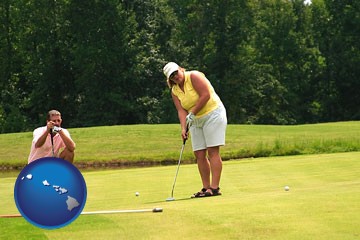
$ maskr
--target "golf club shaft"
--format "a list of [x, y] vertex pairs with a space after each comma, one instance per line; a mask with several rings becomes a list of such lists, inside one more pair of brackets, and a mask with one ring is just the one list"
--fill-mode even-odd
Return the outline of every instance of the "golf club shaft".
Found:
[[20, 214], [3, 214], [5, 215], [0, 215], [0, 218], [13, 218], [22, 217], [22, 215]]
[[86, 215], [103, 214], [108, 214], [125, 213], [133, 213], [150, 212], [162, 212], [162, 208], [154, 208], [152, 209], [143, 209], [125, 210], [112, 210], [96, 211], [82, 212], [81, 215]]
[[[179, 158], [177, 167], [176, 172], [174, 179], [173, 186], [172, 185], [171, 199], [173, 199], [173, 195], [175, 186], [178, 173], [181, 162], [182, 157], [183, 153], [187, 138], [184, 138], [183, 141], [182, 147], [181, 149]], [[187, 134], [189, 130], [189, 126], [187, 124], [186, 128], [186, 132]]]
[[53, 134], [53, 129], [50, 129], [51, 142], [52, 146], [52, 157], [55, 157], [54, 149]]
[[174, 179], [173, 185], [172, 187], [171, 198], [173, 198], [173, 195], [175, 186], [178, 173], [179, 172], [179, 168], [181, 163], [182, 155], [184, 150], [185, 144], [186, 139], [185, 139], [181, 149], [180, 156], [179, 158], [177, 167], [176, 172]]
[[[133, 213], [150, 212], [154, 212], [154, 213], [158, 212], [162, 212], [164, 210], [161, 208], [153, 208], [151, 209], [144, 209], [126, 210], [108, 210], [96, 211], [82, 212], [81, 215], [87, 215], [104, 214], [108, 214], [125, 213]], [[22, 217], [22, 215], [20, 214], [6, 214], [4, 215], [0, 215], [0, 218], [13, 218]]]

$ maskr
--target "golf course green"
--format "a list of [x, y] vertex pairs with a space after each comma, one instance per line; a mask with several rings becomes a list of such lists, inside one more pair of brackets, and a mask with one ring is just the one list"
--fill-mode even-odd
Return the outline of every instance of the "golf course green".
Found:
[[[189, 199], [190, 195], [201, 187], [196, 166], [192, 164], [181, 166], [174, 195], [175, 201], [165, 202], [170, 193], [175, 167], [173, 166], [83, 172], [87, 184], [88, 198], [84, 211], [147, 209], [155, 207], [162, 207], [164, 212], [125, 213], [97, 215], [81, 215], [69, 226], [53, 230], [46, 230], [35, 227], [22, 218], [0, 218], [1, 239], [167, 239], [192, 239], [195, 234], [197, 239], [344, 239], [357, 239], [360, 235], [360, 231], [358, 227], [360, 206], [359, 152], [347, 153], [264, 158], [225, 162], [222, 181], [222, 196], [197, 199]], [[13, 198], [14, 177], [3, 177], [0, 183], [1, 208], [0, 214], [18, 213]], [[283, 190], [286, 185], [290, 187], [289, 191]], [[136, 196], [137, 191], [140, 195]]]

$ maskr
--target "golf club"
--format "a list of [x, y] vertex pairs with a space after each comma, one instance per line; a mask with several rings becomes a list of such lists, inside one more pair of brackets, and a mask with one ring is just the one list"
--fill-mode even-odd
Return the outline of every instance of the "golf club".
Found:
[[[103, 214], [107, 214], [126, 213], [133, 213], [152, 212], [154, 213], [163, 212], [163, 209], [158, 207], [150, 209], [144, 209], [126, 210], [109, 210], [97, 211], [81, 212], [81, 215], [88, 215]], [[6, 214], [4, 215], [0, 215], [0, 218], [13, 218], [22, 217], [22, 215], [20, 214]]]
[[[182, 156], [184, 149], [187, 138], [183, 139], [183, 142], [182, 147], [180, 152], [180, 156], [179, 158], [177, 167], [176, 172], [174, 179], [174, 180], [171, 193], [171, 197], [167, 198], [166, 201], [174, 201], [175, 199], [173, 195], [176, 181], [180, 165], [182, 157]], [[189, 128], [190, 127], [186, 126], [186, 133], [188, 132]]]
[[52, 146], [52, 157], [55, 157], [54, 149], [53, 134], [53, 129], [50, 129], [51, 142]]
[[0, 218], [11, 218], [22, 217], [21, 214], [3, 214], [5, 215], [0, 215]]
[[150, 212], [156, 213], [159, 212], [163, 212], [163, 209], [161, 208], [155, 207], [157, 208], [148, 209], [144, 209], [126, 210], [114, 210], [96, 211], [86, 212], [82, 212], [81, 215], [86, 215], [103, 214], [107, 214], [124, 213], [133, 213]]

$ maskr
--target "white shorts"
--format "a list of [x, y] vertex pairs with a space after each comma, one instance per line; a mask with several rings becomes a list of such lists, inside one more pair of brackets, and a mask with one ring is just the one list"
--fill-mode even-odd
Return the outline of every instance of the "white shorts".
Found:
[[193, 151], [203, 150], [209, 147], [221, 146], [225, 145], [225, 136], [227, 124], [227, 119], [225, 106], [221, 105], [215, 110], [204, 116], [200, 118], [195, 119], [189, 129], [190, 133]]

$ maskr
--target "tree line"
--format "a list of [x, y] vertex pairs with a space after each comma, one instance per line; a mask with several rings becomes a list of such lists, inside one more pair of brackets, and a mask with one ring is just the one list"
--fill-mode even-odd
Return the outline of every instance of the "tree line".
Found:
[[27, 131], [43, 124], [48, 110], [57, 108], [62, 113], [65, 127], [81, 127], [107, 125], [153, 123], [174, 123], [179, 121], [161, 68], [169, 61], [174, 61], [189, 70], [196, 69], [205, 73], [222, 99], [227, 109], [229, 124], [297, 124], [360, 119], [360, 80], [360, 1], [346, 0], [313, 0], [310, 4], [300, 0], [91, 0], [84, 1], [68, 0], [3, 0], [0, 4], [0, 87], [1, 91], [0, 120], [0, 133]]

